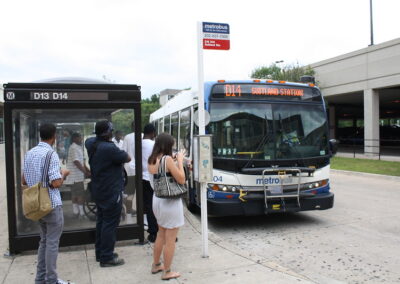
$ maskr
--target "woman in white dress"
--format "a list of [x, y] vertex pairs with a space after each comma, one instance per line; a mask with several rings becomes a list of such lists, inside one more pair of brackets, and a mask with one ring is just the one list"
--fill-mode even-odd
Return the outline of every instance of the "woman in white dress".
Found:
[[[153, 251], [153, 262], [151, 272], [154, 274], [159, 272], [163, 272], [161, 279], [166, 280], [181, 277], [178, 272], [171, 271], [171, 265], [175, 248], [175, 243], [179, 227], [184, 225], [183, 205], [181, 198], [173, 199], [158, 198], [154, 194], [153, 199], [153, 209], [159, 228]], [[174, 144], [174, 138], [170, 135], [166, 133], [162, 133], [156, 138], [153, 150], [148, 161], [148, 170], [150, 174], [157, 174], [161, 158], [166, 155], [166, 172], [169, 172], [179, 184], [185, 184], [185, 175], [183, 165], [185, 151], [181, 151], [173, 157], [172, 152], [172, 148]], [[163, 256], [164, 264], [161, 263], [160, 258], [163, 252]]]

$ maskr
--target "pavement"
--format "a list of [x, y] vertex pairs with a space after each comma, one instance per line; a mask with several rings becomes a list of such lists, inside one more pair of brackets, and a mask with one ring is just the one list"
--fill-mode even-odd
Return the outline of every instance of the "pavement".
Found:
[[[178, 279], [170, 280], [169, 283], [231, 283], [314, 283], [305, 277], [275, 263], [263, 257], [238, 248], [227, 242], [212, 232], [209, 232], [209, 258], [202, 258], [201, 229], [201, 223], [189, 212], [185, 210], [185, 224], [180, 230], [173, 263], [173, 269], [180, 272], [182, 276]], [[109, 268], [101, 268], [95, 260], [94, 245], [88, 245], [60, 248], [57, 266], [59, 278], [72, 281], [77, 284], [150, 283], [162, 283], [160, 274], [152, 275], [150, 272], [152, 260], [152, 244], [135, 245], [136, 240], [117, 242], [116, 252], [126, 261], [125, 265]], [[29, 283], [34, 283], [36, 268], [36, 252], [26, 252], [12, 257], [0, 257], [0, 280], [2, 284]], [[0, 148], [0, 214], [2, 221], [0, 225], [0, 246], [6, 254], [8, 246], [7, 208], [5, 184], [4, 143]]]

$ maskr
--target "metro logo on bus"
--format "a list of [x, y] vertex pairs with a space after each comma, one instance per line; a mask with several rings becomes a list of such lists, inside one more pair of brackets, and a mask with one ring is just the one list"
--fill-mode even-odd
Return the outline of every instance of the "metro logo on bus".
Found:
[[230, 50], [230, 38], [229, 36], [230, 32], [228, 24], [216, 23], [204, 22], [202, 23], [203, 29], [203, 49]]

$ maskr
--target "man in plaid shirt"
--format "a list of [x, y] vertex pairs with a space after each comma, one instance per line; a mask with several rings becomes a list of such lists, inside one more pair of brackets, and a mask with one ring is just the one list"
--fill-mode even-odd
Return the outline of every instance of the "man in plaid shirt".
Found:
[[49, 186], [49, 194], [53, 210], [50, 213], [39, 220], [40, 226], [40, 239], [38, 253], [37, 273], [35, 280], [35, 284], [64, 284], [71, 283], [57, 278], [56, 265], [58, 253], [59, 240], [63, 230], [64, 221], [61, 197], [59, 188], [70, 171], [60, 170], [59, 157], [52, 147], [56, 138], [56, 127], [52, 124], [43, 124], [40, 128], [40, 137], [42, 141], [35, 147], [28, 151], [25, 156], [22, 181], [24, 185], [33, 186], [42, 180], [42, 173], [44, 166], [46, 156], [49, 151], [53, 151], [51, 156], [49, 169], [47, 173], [49, 184], [44, 186]]

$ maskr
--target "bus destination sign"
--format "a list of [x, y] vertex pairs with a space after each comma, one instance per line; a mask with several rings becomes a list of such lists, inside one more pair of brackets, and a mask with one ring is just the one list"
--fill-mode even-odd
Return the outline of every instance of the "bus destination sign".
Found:
[[77, 101], [88, 100], [86, 101], [108, 100], [108, 93], [104, 92], [82, 92], [50, 91], [35, 91], [30, 93], [30, 100], [41, 101]]
[[263, 97], [267, 99], [270, 99], [274, 97], [282, 99], [306, 100], [314, 97], [319, 96], [319, 92], [315, 89], [306, 87], [302, 87], [281, 85], [255, 84], [234, 84], [219, 84], [214, 86], [212, 93], [212, 98], [229, 98], [236, 99], [234, 98], [253, 99], [259, 99]]

